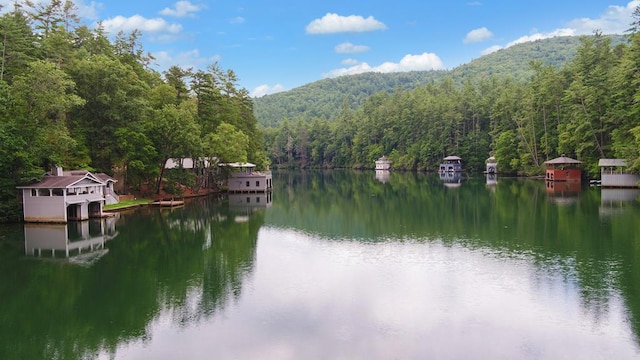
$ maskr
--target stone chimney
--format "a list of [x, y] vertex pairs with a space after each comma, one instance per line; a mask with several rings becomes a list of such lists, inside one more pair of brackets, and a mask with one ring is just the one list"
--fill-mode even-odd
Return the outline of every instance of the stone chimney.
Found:
[[55, 165], [54, 165], [52, 169], [52, 175], [57, 176], [63, 176], [63, 168], [61, 166]]

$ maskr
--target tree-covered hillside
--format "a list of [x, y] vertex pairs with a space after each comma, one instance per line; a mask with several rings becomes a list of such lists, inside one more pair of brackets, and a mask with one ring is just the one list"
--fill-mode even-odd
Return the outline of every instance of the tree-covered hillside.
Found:
[[[505, 56], [509, 50], [492, 55], [502, 61], [482, 65], [494, 71], [473, 71], [471, 66], [457, 73], [453, 71], [440, 79], [415, 88], [378, 92], [366, 98], [355, 108], [344, 102], [338, 106], [339, 115], [330, 122], [321, 118], [300, 116], [293, 120], [284, 119], [277, 126], [264, 128], [265, 144], [273, 164], [284, 167], [373, 168], [375, 160], [384, 155], [390, 158], [395, 169], [434, 171], [445, 156], [454, 155], [462, 156], [467, 171], [482, 171], [487, 158], [492, 155], [498, 159], [500, 173], [535, 175], [544, 173], [544, 162], [564, 154], [582, 161], [586, 176], [595, 177], [599, 175], [598, 160], [602, 158], [626, 158], [632, 170], [640, 171], [640, 74], [640, 33], [636, 30], [628, 36], [628, 42], [614, 44], [614, 38], [599, 34], [581, 37], [570, 62], [546, 64], [539, 60], [522, 58], [516, 63], [515, 56]], [[508, 70], [508, 64], [517, 70], [526, 63], [528, 76], [517, 76], [523, 72]], [[527, 44], [527, 49], [538, 49], [539, 43]], [[496, 64], [502, 64], [502, 72], [498, 72]]]
[[438, 80], [445, 75], [447, 71], [416, 71], [414, 72], [392, 73], [387, 74], [375, 73], [367, 73], [320, 80], [291, 90], [254, 99], [256, 119], [260, 119], [258, 123], [264, 126], [277, 126], [280, 121], [286, 119], [292, 120], [300, 118], [307, 119], [318, 118], [330, 120], [338, 116], [342, 102], [346, 103], [351, 108], [357, 108], [364, 99], [380, 91], [391, 91], [398, 88], [411, 89]]
[[[315, 118], [331, 120], [337, 117], [344, 103], [354, 110], [360, 106], [366, 98], [377, 92], [393, 93], [399, 88], [407, 90], [433, 83], [444, 78], [451, 78], [455, 86], [461, 86], [467, 79], [480, 79], [492, 76], [508, 76], [519, 82], [523, 82], [531, 78], [535, 73], [530, 66], [531, 61], [538, 61], [545, 65], [560, 68], [573, 59], [580, 43], [580, 37], [557, 37], [519, 44], [486, 55], [448, 71], [420, 71], [401, 73], [367, 73], [320, 80], [291, 90], [254, 99], [254, 109], [256, 118], [259, 124], [266, 127], [277, 126], [279, 122], [285, 119], [292, 121], [299, 119], [310, 121]], [[625, 37], [620, 35], [606, 36], [611, 39], [612, 46], [616, 46], [626, 41]]]
[[[475, 59], [468, 64], [464, 64], [453, 69], [446, 75], [453, 79], [456, 84], [461, 85], [465, 79], [480, 79], [494, 75], [504, 77], [508, 76], [519, 82], [524, 82], [530, 79], [535, 73], [530, 64], [536, 62], [559, 69], [573, 60], [581, 43], [580, 36], [564, 36], [533, 41], [519, 44], [493, 52]], [[605, 36], [611, 40], [611, 46], [615, 47], [626, 42], [625, 36], [618, 35]]]

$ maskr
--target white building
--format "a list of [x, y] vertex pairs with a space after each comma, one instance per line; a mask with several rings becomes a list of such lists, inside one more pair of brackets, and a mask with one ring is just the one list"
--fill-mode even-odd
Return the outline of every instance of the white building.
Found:
[[375, 162], [375, 170], [390, 170], [391, 168], [391, 162], [386, 156], [382, 156], [377, 160]]
[[220, 164], [220, 166], [226, 166], [232, 168], [232, 171], [227, 182], [229, 192], [246, 192], [250, 193], [255, 192], [266, 192], [272, 190], [272, 175], [270, 171], [263, 172], [253, 170], [256, 166], [255, 164], [247, 163], [231, 163], [227, 164]]
[[56, 167], [52, 173], [45, 175], [41, 182], [18, 187], [22, 192], [24, 222], [66, 223], [71, 220], [86, 220], [92, 217], [103, 217], [102, 209], [108, 198], [110, 203], [118, 201], [118, 197], [113, 190], [114, 179], [105, 174], [94, 174], [85, 170], [63, 172], [61, 167]]
[[627, 165], [625, 159], [599, 159], [599, 166], [601, 170], [601, 187], [622, 187], [637, 188], [640, 180], [640, 175], [627, 173], [624, 171]]

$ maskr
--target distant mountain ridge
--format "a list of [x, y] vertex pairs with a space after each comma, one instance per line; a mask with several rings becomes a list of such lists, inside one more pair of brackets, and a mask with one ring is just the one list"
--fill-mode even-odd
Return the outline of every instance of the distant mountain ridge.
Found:
[[[459, 85], [469, 78], [473, 81], [490, 76], [510, 77], [515, 80], [524, 82], [533, 75], [530, 65], [531, 61], [538, 61], [559, 68], [573, 59], [580, 44], [580, 36], [567, 36], [544, 39], [515, 45], [480, 57], [451, 70], [403, 72], [399, 73], [363, 73], [319, 80], [291, 90], [254, 99], [254, 111], [258, 124], [268, 127], [277, 126], [280, 121], [287, 119], [294, 121], [300, 118], [309, 121], [314, 118], [330, 120], [335, 118], [345, 104], [352, 108], [356, 108], [368, 97], [380, 91], [392, 92], [398, 89], [410, 90], [431, 83], [435, 83], [445, 78], [451, 78], [455, 84]], [[627, 41], [623, 35], [610, 35], [612, 48]]]

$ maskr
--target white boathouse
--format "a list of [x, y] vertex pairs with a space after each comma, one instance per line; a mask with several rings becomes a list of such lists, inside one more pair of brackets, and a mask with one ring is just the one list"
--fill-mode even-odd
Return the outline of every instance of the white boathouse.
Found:
[[601, 180], [600, 187], [638, 188], [638, 184], [640, 180], [640, 175], [636, 174], [630, 174], [625, 171], [627, 164], [625, 159], [599, 159], [599, 166], [601, 170]]
[[256, 165], [251, 163], [237, 163], [220, 164], [220, 166], [226, 166], [231, 168], [232, 170], [227, 181], [228, 191], [232, 193], [250, 193], [267, 192], [272, 190], [272, 175], [270, 171], [255, 171]]

